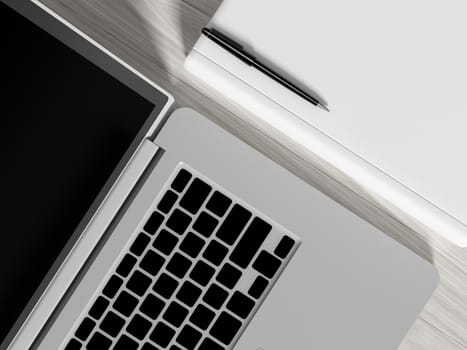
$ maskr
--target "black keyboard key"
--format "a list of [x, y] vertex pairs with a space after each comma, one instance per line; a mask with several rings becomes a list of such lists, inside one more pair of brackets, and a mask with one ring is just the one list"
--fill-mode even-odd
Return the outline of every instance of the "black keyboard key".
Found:
[[183, 278], [187, 272], [191, 265], [191, 261], [182, 255], [178, 253], [175, 253], [172, 258], [167, 265], [167, 270], [179, 278]]
[[209, 243], [203, 254], [203, 257], [210, 262], [217, 266], [223, 261], [228, 252], [228, 248], [218, 242], [214, 240]]
[[226, 306], [228, 310], [229, 310], [236, 315], [243, 319], [247, 318], [251, 311], [255, 305], [255, 301], [238, 291], [236, 291], [232, 296], [228, 302]]
[[125, 320], [112, 311], [111, 311], [106, 314], [100, 325], [100, 330], [101, 328], [104, 332], [113, 337], [116, 337], [125, 324]]
[[116, 294], [121, 286], [123, 282], [123, 280], [119, 277], [113, 274], [105, 286], [103, 290], [103, 294], [109, 298], [113, 298]]
[[94, 318], [94, 319], [99, 320], [102, 316], [109, 304], [108, 300], [101, 296], [99, 296], [94, 303], [89, 312], [89, 315]]
[[242, 268], [246, 268], [249, 264], [264, 241], [268, 235], [272, 228], [272, 226], [261, 219], [256, 216], [239, 241], [237, 245], [233, 251], [230, 256], [230, 260], [232, 261]]
[[178, 197], [176, 193], [170, 190], [168, 190], [164, 195], [160, 201], [157, 207], [157, 209], [166, 214], [169, 213], [176, 201], [177, 201]]
[[164, 273], [163, 272], [154, 285], [153, 290], [165, 298], [168, 299], [171, 297], [175, 290], [178, 286], [178, 282], [174, 279], [168, 275]]
[[165, 261], [165, 260], [162, 256], [151, 250], [148, 250], [144, 257], [141, 261], [140, 266], [143, 270], [154, 276], [159, 272], [163, 265]]
[[148, 294], [144, 301], [143, 302], [140, 307], [141, 312], [150, 318], [154, 320], [158, 317], [165, 306], [165, 302], [158, 297], [152, 294]]
[[160, 350], [158, 349], [154, 346], [149, 343], [145, 343], [141, 349], [142, 350]]
[[192, 283], [186, 280], [178, 292], [176, 296], [178, 300], [182, 301], [185, 304], [190, 307], [194, 305], [198, 299], [201, 293], [201, 289], [196, 286]]
[[182, 192], [188, 183], [192, 176], [187, 170], [183, 169], [181, 169], [174, 180], [171, 185], [172, 189], [173, 189], [178, 192]]
[[230, 289], [232, 289], [236, 284], [240, 278], [242, 274], [242, 272], [241, 271], [230, 264], [226, 262], [218, 274], [216, 278], [216, 280], [222, 284], [226, 287]]
[[65, 350], [80, 350], [82, 345], [79, 341], [73, 338], [73, 339], [70, 340], [64, 349]]
[[253, 268], [268, 278], [272, 278], [279, 268], [281, 264], [280, 260], [269, 253], [263, 250], [262, 250], [258, 256], [253, 264]]
[[101, 333], [99, 332], [95, 332], [97, 333], [94, 333], [86, 347], [87, 350], [105, 350], [109, 349], [112, 343], [112, 341]]
[[182, 235], [185, 231], [191, 222], [192, 218], [180, 210], [176, 208], [169, 218], [166, 224], [168, 228], [172, 230], [176, 233]]
[[133, 311], [138, 303], [138, 299], [133, 296], [127, 292], [126, 291], [122, 291], [118, 297], [113, 305], [113, 308], [125, 316], [130, 316], [130, 315]]
[[295, 242], [293, 239], [287, 236], [283, 236], [281, 240], [275, 249], [274, 252], [275, 255], [283, 259], [286, 257], [293, 247]]
[[209, 338], [205, 338], [198, 349], [199, 350], [224, 350], [226, 349], [222, 346], [221, 346]]
[[215, 322], [210, 331], [210, 335], [224, 344], [229, 345], [232, 341], [243, 324], [238, 320], [226, 312], [222, 312], [218, 318]]
[[164, 219], [164, 217], [161, 213], [157, 212], [153, 212], [153, 213], [150, 217], [146, 223], [144, 227], [144, 231], [152, 235], [152, 234], [156, 233], [159, 228], [161, 225]]
[[198, 236], [191, 232], [190, 231], [180, 245], [180, 250], [182, 251], [193, 258], [196, 258], [205, 244], [205, 241]]
[[136, 338], [140, 340], [144, 339], [144, 338], [149, 331], [152, 325], [152, 323], [140, 315], [136, 314], [129, 323], [126, 329], [127, 332]]
[[267, 288], [268, 284], [268, 280], [261, 276], [257, 276], [257, 277], [249, 289], [248, 292], [249, 295], [256, 299], [259, 299], [266, 288]]
[[218, 223], [218, 220], [206, 212], [202, 212], [198, 217], [196, 220], [193, 225], [193, 229], [200, 233], [201, 234], [206, 237], [210, 237], [211, 235], [214, 231]]
[[152, 281], [151, 279], [141, 272], [137, 270], [133, 274], [128, 281], [126, 285], [127, 288], [136, 294], [140, 296], [144, 295], [144, 294], [149, 287]]
[[192, 270], [189, 276], [194, 281], [203, 286], [206, 286], [212, 277], [215, 272], [215, 269], [210, 266], [209, 265], [202, 261], [198, 261], [195, 266]]
[[163, 229], [160, 232], [157, 236], [154, 241], [153, 246], [155, 248], [161, 252], [166, 255], [169, 255], [173, 250], [178, 242], [178, 238], [174, 235]]
[[217, 232], [216, 236], [227, 244], [231, 245], [235, 242], [242, 231], [248, 222], [252, 215], [248, 210], [237, 204], [235, 204], [227, 216], [225, 220]]
[[149, 338], [155, 343], [163, 348], [166, 348], [174, 336], [175, 335], [175, 331], [173, 329], [162, 322], [159, 322], [151, 334]]
[[167, 309], [166, 310], [163, 316], [163, 319], [172, 325], [178, 328], [183, 322], [187, 316], [189, 312], [187, 309], [176, 302], [171, 302]]
[[202, 304], [199, 304], [194, 311], [190, 317], [190, 321], [195, 325], [200, 328], [200, 329], [205, 330], [208, 328], [215, 316], [215, 313]]
[[87, 317], [85, 317], [76, 331], [75, 334], [76, 337], [81, 340], [84, 341], [88, 338], [94, 328], [96, 324], [96, 322], [91, 319]]
[[228, 292], [216, 284], [211, 284], [210, 286], [203, 297], [203, 301], [204, 301], [213, 308], [218, 310], [223, 304], [228, 296]]
[[126, 335], [122, 335], [114, 347], [113, 350], [135, 350], [138, 348], [139, 344], [135, 341]]
[[150, 237], [147, 235], [143, 233], [139, 233], [139, 234], [135, 240], [130, 248], [130, 252], [131, 252], [137, 256], [140, 256], [144, 251], [146, 247], [150, 241]]
[[192, 214], [196, 214], [201, 206], [204, 202], [209, 194], [211, 190], [211, 186], [210, 186], [201, 180], [197, 178], [192, 181], [192, 183], [180, 201], [180, 206], [185, 209]]
[[232, 202], [233, 201], [221, 193], [217, 191], [216, 190], [209, 200], [206, 206], [206, 208], [212, 212], [220, 217], [222, 217], [230, 206]]
[[126, 254], [118, 266], [116, 270], [117, 273], [123, 277], [127, 277], [133, 268], [137, 260], [136, 258], [129, 254]]
[[194, 350], [196, 346], [200, 340], [202, 335], [199, 331], [189, 325], [185, 325], [180, 333], [177, 338], [177, 342], [189, 350]]

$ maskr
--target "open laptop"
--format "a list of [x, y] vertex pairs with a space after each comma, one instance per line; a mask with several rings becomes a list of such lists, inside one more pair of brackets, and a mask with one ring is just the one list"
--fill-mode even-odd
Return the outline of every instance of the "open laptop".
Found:
[[[1, 102], [9, 107], [4, 117], [13, 121], [24, 120], [24, 136], [15, 144], [18, 149], [40, 131], [41, 136], [28, 149], [28, 159], [40, 158], [31, 175], [34, 180], [32, 189], [50, 187], [50, 193], [30, 200], [31, 205], [39, 203], [40, 218], [73, 216], [75, 226], [51, 224], [50, 228], [62, 239], [48, 269], [2, 343], [1, 349], [98, 349], [190, 350], [253, 349], [395, 349], [434, 290], [439, 277], [432, 265], [191, 109], [168, 110], [174, 100], [169, 94], [107, 51], [40, 3], [12, 0], [1, 3], [2, 24], [8, 27], [3, 54], [9, 62], [1, 68], [15, 93]], [[114, 123], [136, 117], [139, 130], [112, 139]], [[105, 169], [115, 167], [112, 174], [101, 171], [106, 158], [105, 148], [114, 156], [116, 145], [121, 146], [121, 163], [109, 163]], [[90, 193], [89, 184], [93, 184], [95, 198], [84, 211], [72, 206]], [[54, 187], [69, 189], [77, 185], [82, 192], [65, 192], [50, 209]], [[24, 240], [41, 228], [41, 222], [33, 222], [22, 236]], [[30, 224], [24, 215], [20, 225], [11, 226], [12, 235], [21, 234], [15, 227]], [[82, 127], [81, 136], [71, 140], [74, 128]], [[39, 127], [50, 120], [57, 131]], [[103, 126], [98, 122], [109, 115], [116, 117]], [[14, 293], [15, 285], [2, 285], [0, 289]], [[80, 177], [94, 179], [80, 185]], [[49, 144], [49, 152], [36, 153]], [[51, 151], [57, 158], [47, 163]], [[59, 171], [47, 171], [53, 163]], [[34, 245], [39, 251], [47, 242]], [[22, 181], [21, 173], [14, 181]], [[82, 117], [88, 124], [80, 125]]]

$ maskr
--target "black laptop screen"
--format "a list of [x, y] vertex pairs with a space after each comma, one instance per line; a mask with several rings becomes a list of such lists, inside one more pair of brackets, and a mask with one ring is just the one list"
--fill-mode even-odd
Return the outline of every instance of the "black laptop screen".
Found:
[[152, 111], [154, 105], [6, 6], [0, 2], [1, 68], [1, 131], [0, 136], [1, 170], [0, 271], [0, 342], [21, 312], [63, 248]]

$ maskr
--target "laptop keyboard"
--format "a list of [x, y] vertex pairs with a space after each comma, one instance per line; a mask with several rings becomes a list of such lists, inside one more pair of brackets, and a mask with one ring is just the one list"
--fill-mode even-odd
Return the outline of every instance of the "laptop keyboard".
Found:
[[252, 209], [184, 166], [177, 169], [156, 206], [136, 235], [133, 241], [103, 285], [102, 289], [74, 330], [71, 337], [65, 346], [66, 350], [82, 349], [97, 350], [115, 349], [170, 350], [224, 350], [232, 348], [299, 244], [298, 238], [269, 222]]

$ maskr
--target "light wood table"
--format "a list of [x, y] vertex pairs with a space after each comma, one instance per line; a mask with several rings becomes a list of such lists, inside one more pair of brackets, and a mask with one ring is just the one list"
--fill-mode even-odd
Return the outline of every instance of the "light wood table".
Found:
[[166, 89], [175, 97], [177, 106], [187, 106], [197, 110], [229, 131], [267, 155], [294, 173], [381, 229], [387, 234], [430, 261], [438, 268], [440, 275], [440, 285], [398, 349], [409, 350], [422, 349], [445, 350], [467, 349], [467, 250], [460, 249], [439, 237], [419, 222], [412, 220], [385, 201], [357, 185], [349, 178], [287, 136], [263, 123], [234, 103], [190, 76], [183, 68], [184, 58], [200, 34], [200, 30], [214, 13], [221, 1], [217, 0], [41, 0], [64, 18], [152, 80]]

